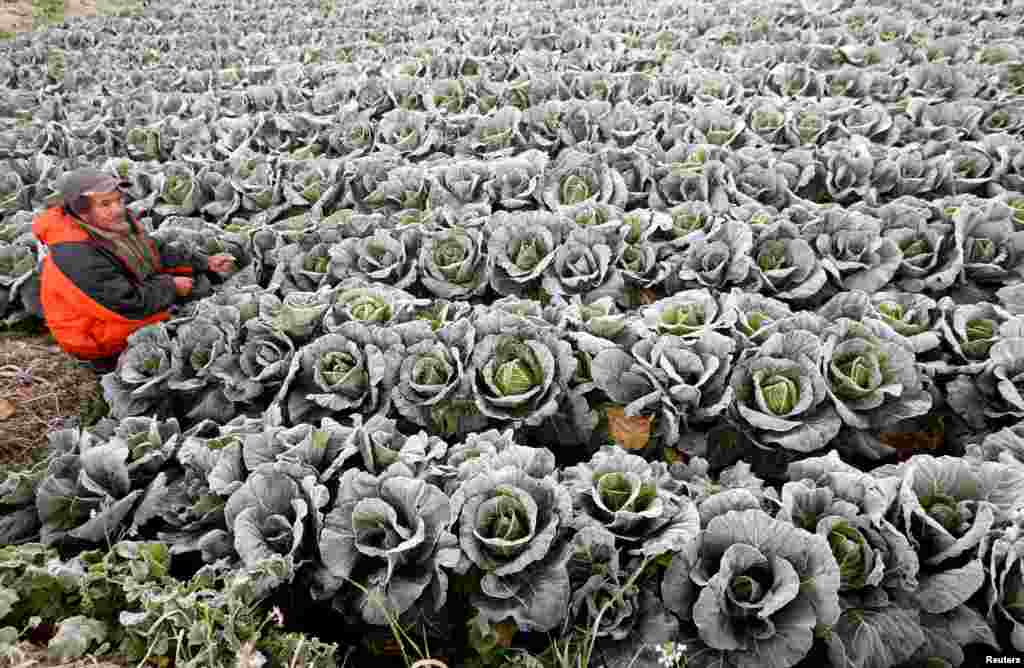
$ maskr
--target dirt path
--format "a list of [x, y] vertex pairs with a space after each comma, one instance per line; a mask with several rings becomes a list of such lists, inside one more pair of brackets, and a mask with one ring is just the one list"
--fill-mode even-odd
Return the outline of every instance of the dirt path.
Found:
[[[21, 32], [33, 30], [32, 0], [0, 0], [0, 32]], [[64, 0], [64, 13], [65, 17], [89, 16], [97, 13], [97, 5], [96, 0]]]
[[102, 409], [94, 400], [102, 395], [97, 375], [79, 365], [68, 355], [63, 353], [49, 334], [24, 336], [0, 335], [0, 465], [19, 465], [30, 461], [34, 452], [46, 447], [48, 431], [61, 424], [65, 418], [74, 416], [85, 417], [89, 411]]

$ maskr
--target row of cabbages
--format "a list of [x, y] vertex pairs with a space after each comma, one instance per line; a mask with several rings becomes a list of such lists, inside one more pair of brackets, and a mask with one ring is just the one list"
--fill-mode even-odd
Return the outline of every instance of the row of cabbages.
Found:
[[[797, 101], [775, 96], [759, 96], [736, 104], [663, 101], [648, 104], [591, 100], [544, 100], [527, 105], [528, 89], [516, 89], [511, 96], [488, 97], [483, 113], [458, 82], [445, 82], [445, 94], [431, 95], [425, 111], [412, 105], [376, 113], [356, 100], [335, 104], [326, 116], [302, 111], [230, 110], [231, 96], [219, 97], [145, 94], [121, 109], [118, 120], [96, 108], [89, 118], [11, 123], [0, 135], [0, 155], [8, 164], [4, 173], [18, 172], [17, 163], [41, 155], [79, 161], [126, 158], [144, 162], [184, 161], [203, 168], [232, 158], [245, 148], [285, 161], [317, 157], [348, 160], [372, 154], [396, 154], [412, 162], [428, 162], [453, 156], [498, 159], [537, 149], [554, 159], [565, 148], [596, 154], [605, 149], [628, 153], [658, 169], [680, 160], [672, 153], [697, 144], [729, 155], [746, 151], [778, 160], [794, 150], [848, 153], [865, 164], [858, 171], [909, 153], [922, 162], [951, 162], [974, 178], [1021, 178], [1021, 133], [1024, 128], [1024, 106], [1020, 101], [964, 99], [950, 102], [913, 98], [893, 106], [845, 97]], [[452, 105], [458, 113], [438, 113], [434, 105]], [[269, 88], [269, 106], [278, 104], [277, 90]], [[237, 99], [252, 101], [248, 91]]]
[[[892, 195], [920, 189], [925, 179], [896, 177], [900, 165], [881, 163], [862, 181], [848, 164], [858, 158], [836, 150], [822, 164], [812, 158], [829, 152], [790, 151], [768, 167], [743, 161], [758, 151], [689, 145], [668, 151], [682, 161], [642, 178], [637, 174], [647, 163], [628, 151], [592, 154], [566, 148], [553, 163], [540, 150], [492, 161], [466, 159], [410, 166], [395, 155], [365, 157], [346, 162], [317, 159], [279, 162], [253, 151], [237, 152], [224, 173], [175, 161], [158, 170], [150, 164], [111, 160], [106, 167], [130, 180], [129, 205], [166, 241], [187, 244], [204, 253], [231, 252], [246, 269], [232, 284], [255, 283], [282, 291], [314, 291], [354, 277], [443, 298], [578, 296], [587, 301], [609, 296], [625, 308], [685, 288], [742, 289], [784, 301], [795, 308], [816, 307], [841, 289], [922, 291], [937, 299], [951, 293], [960, 301], [994, 300], [994, 291], [1022, 280], [1021, 227], [1024, 222], [1024, 196], [931, 162], [932, 181], [999, 196], [955, 195], [929, 201], [905, 194], [884, 204], [873, 203], [881, 189]], [[31, 234], [31, 213], [19, 209], [47, 197], [59, 163], [39, 157], [19, 163], [19, 169], [45, 169], [46, 178], [24, 187], [17, 172], [9, 172], [13, 204], [0, 231], [0, 313], [38, 313], [34, 279], [39, 263], [39, 248]], [[804, 196], [855, 201], [850, 207], [816, 204]], [[204, 222], [200, 215], [219, 218], [221, 225]]]
[[[235, 33], [205, 21], [200, 15], [221, 10], [190, 2], [128, 21], [108, 19], [93, 20], [94, 31], [82, 30], [80, 25], [57, 26], [34, 36], [20, 35], [0, 45], [0, 51], [16, 65], [45, 62], [47, 48], [70, 48], [90, 57], [105, 50], [131, 64], [129, 46], [185, 58], [186, 69], [210, 69], [220, 63], [310, 62], [310, 51], [324, 45], [339, 50], [326, 52], [341, 62], [353, 60], [379, 63], [401, 55], [441, 57], [429, 66], [443, 68], [445, 55], [458, 54], [475, 57], [552, 52], [566, 70], [580, 66], [586, 50], [612, 54], [633, 51], [669, 52], [680, 57], [693, 57], [695, 51], [713, 52], [735, 67], [777, 62], [802, 62], [808, 58], [798, 50], [830, 45], [856, 55], [858, 46], [877, 49], [884, 54], [893, 50], [909, 64], [940, 60], [957, 63], [988, 47], [1007, 48], [1016, 56], [1013, 40], [1023, 31], [1019, 13], [1009, 6], [968, 7], [964, 2], [940, 11], [926, 2], [899, 8], [862, 6], [835, 11], [833, 7], [781, 7], [781, 3], [740, 3], [730, 6], [701, 1], [678, 7], [665, 3], [656, 15], [640, 5], [605, 7], [590, 2], [586, 8], [554, 8], [545, 2], [525, 2], [510, 8], [467, 2], [448, 2], [433, 9], [428, 17], [416, 12], [392, 12], [382, 27], [380, 13], [385, 7], [365, 2], [349, 4], [326, 16], [310, 12], [300, 4], [273, 4], [270, 14], [246, 7], [229, 18]], [[757, 62], [730, 62], [742, 50], [761, 49], [765, 56]], [[494, 20], [479, 20], [480, 12], [495, 14]], [[821, 61], [827, 68], [841, 63]], [[317, 23], [315, 31], [303, 24]], [[603, 67], [615, 66], [614, 58]]]
[[[158, 221], [168, 215], [200, 215], [224, 224], [236, 213], [255, 225], [305, 213], [315, 218], [348, 207], [361, 212], [439, 214], [462, 226], [495, 210], [541, 209], [569, 214], [582, 205], [601, 204], [627, 210], [645, 206], [662, 212], [687, 202], [707, 203], [716, 214], [749, 204], [781, 209], [794, 204], [866, 204], [876, 207], [906, 195], [928, 199], [967, 194], [996, 198], [1006, 193], [1017, 211], [1024, 186], [1024, 141], [1005, 133], [988, 135], [980, 141], [962, 141], [940, 129], [929, 139], [888, 150], [859, 135], [799, 147], [754, 145], [737, 148], [711, 143], [691, 126], [666, 124], [636, 136], [636, 143], [598, 142], [599, 125], [585, 122], [542, 125], [525, 135], [501, 125], [500, 113], [460, 137], [450, 137], [412, 112], [394, 112], [393, 123], [337, 135], [344, 158], [314, 157], [305, 153], [306, 140], [270, 131], [274, 124], [268, 116], [256, 127], [212, 124], [176, 135], [165, 128], [146, 130], [125, 147], [137, 160], [125, 159], [109, 135], [73, 138], [59, 134], [42, 138], [51, 152], [0, 161], [0, 215], [9, 216], [47, 204], [61, 174], [77, 165], [103, 163], [108, 171], [129, 181], [130, 208], [138, 212], [152, 209]], [[162, 147], [170, 151], [171, 162], [158, 162]], [[296, 156], [270, 153], [272, 145], [285, 152], [295, 148]], [[513, 118], [522, 116], [516, 109], [507, 109]], [[455, 158], [440, 149], [457, 151]]]
[[829, 446], [869, 462], [898, 454], [900, 432], [933, 431], [933, 420], [943, 415], [946, 443], [957, 449], [967, 425], [983, 434], [1024, 417], [1020, 370], [1024, 360], [1024, 323], [1019, 286], [1002, 290], [1008, 308], [989, 303], [961, 304], [910, 293], [840, 292], [815, 311], [793, 310], [778, 300], [742, 291], [684, 290], [636, 310], [619, 310], [610, 296], [585, 304], [578, 297], [541, 302], [511, 296], [486, 304], [419, 298], [395, 287], [350, 278], [333, 288], [279, 294], [250, 285], [195, 302], [176, 319], [133, 333], [115, 371], [102, 377], [103, 390], [114, 418], [156, 414], [224, 423], [242, 414], [279, 426], [316, 422], [322, 418], [386, 416], [445, 438], [492, 428], [515, 428], [524, 439], [576, 457], [639, 427], [643, 437], [631, 446], [656, 459], [677, 449], [707, 457], [718, 467], [746, 458], [764, 472]]
[[386, 625], [393, 615], [439, 635], [466, 622], [445, 613], [468, 602], [483, 633], [509, 619], [522, 631], [554, 631], [575, 621], [597, 630], [598, 651], [610, 665], [653, 666], [671, 641], [691, 666], [793, 666], [822, 642], [834, 666], [961, 665], [966, 645], [982, 643], [998, 650], [997, 636], [1009, 631], [1009, 646], [1024, 652], [1021, 614], [1024, 481], [1024, 438], [1018, 428], [993, 432], [965, 458], [918, 456], [865, 473], [841, 461], [836, 452], [790, 464], [780, 494], [739, 462], [713, 477], [700, 457], [666, 467], [609, 445], [577, 465], [559, 468], [551, 451], [517, 444], [511, 430], [474, 433], [452, 443], [423, 432], [404, 436], [387, 417], [358, 417], [280, 428], [241, 418], [221, 427], [206, 421], [182, 433], [177, 422], [138, 418], [51, 433], [51, 457], [33, 469], [11, 475], [0, 487], [0, 534], [6, 544], [36, 540], [74, 550], [130, 536], [163, 540], [175, 554], [200, 553], [204, 561], [255, 567], [265, 558], [284, 558], [294, 567], [290, 587], [300, 587], [353, 624]]
[[[110, 84], [123, 86], [126, 99], [118, 97], [96, 105], [98, 79], [68, 70], [60, 51], [44, 66], [27, 66], [0, 73], [12, 91], [0, 107], [0, 116], [9, 127], [14, 120], [39, 119], [82, 122], [107, 115], [122, 119], [146, 104], [146, 97], [157, 98], [167, 114], [183, 115], [189, 107], [208, 116], [212, 110], [228, 116], [267, 111], [329, 115], [351, 99], [360, 103], [360, 108], [377, 116], [393, 108], [419, 109], [451, 114], [470, 111], [485, 112], [507, 103], [524, 108], [548, 102], [576, 100], [643, 105], [660, 102], [739, 104], [752, 98], [777, 96], [798, 102], [847, 96], [849, 104], [874, 102], [894, 106], [913, 97], [956, 102], [961, 99], [1009, 103], [1024, 93], [1024, 80], [1019, 63], [980, 64], [971, 66], [928, 63], [897, 71], [895, 67], [867, 67], [856, 63], [825, 71], [803, 61], [727, 72], [690, 63], [673, 68], [668, 64], [659, 69], [651, 57], [625, 72], [547, 70], [513, 62], [491, 63], [490, 69], [507, 69], [505, 73], [426, 77], [404, 72], [415, 65], [395, 64], [397, 71], [374, 74], [353, 66], [315, 66], [298, 64], [199, 71], [136, 72], [123, 74], [124, 81]], [[484, 63], [463, 64], [462, 70], [482, 70]]]
[[[651, 50], [588, 51], [564, 56], [558, 52], [536, 51], [478, 56], [448, 47], [428, 49], [414, 45], [401, 50], [363, 41], [336, 47], [338, 54], [323, 53], [328, 47], [305, 47], [292, 56], [229, 58], [196, 70], [158, 64], [168, 55], [156, 50], [135, 51], [132, 65], [112, 79], [127, 90], [146, 88], [165, 93], [180, 91], [196, 94], [291, 84], [290, 88], [313, 92], [319, 97], [369, 81], [411, 88], [457, 80], [468, 86], [494, 90], [511, 85], [525, 86], [533, 78], [547, 83], [552, 96], [636, 101], [644, 78], [662, 83], [656, 87], [673, 96], [729, 99], [738, 96], [775, 93], [791, 96], [827, 95], [838, 84], [855, 97], [881, 96], [886, 99], [925, 93], [941, 97], [974, 96], [988, 98], [1020, 91], [1019, 48], [1008, 40], [996, 41], [977, 51], [965, 51], [955, 61], [941, 55], [925, 59], [923, 50], [908, 63], [897, 48], [859, 45], [808, 44], [772, 45], [766, 42], [730, 49], [717, 46], [684, 54], [672, 51], [670, 45]], [[86, 65], [107, 54], [84, 54], [84, 62], [68, 58], [72, 50], [49, 48], [14, 56], [30, 62], [0, 61], [0, 78], [21, 100], [39, 98], [38, 85], [64, 103], [73, 104], [73, 96], [93, 93], [101, 80]], [[884, 90], [888, 82], [895, 90]]]
[[[95, 85], [94, 63], [111, 57], [128, 76], [140, 65], [161, 81], [176, 79], [189, 69], [191, 81], [201, 81], [201, 71], [252, 65], [263, 66], [285, 62], [318, 67], [320, 63], [358, 64], [361, 71], [393, 71], [442, 78], [487, 73], [499, 79], [507, 75], [502, 59], [530, 62], [530, 69], [587, 69], [619, 72], [654, 68], [685, 69], [694, 65], [723, 70], [770, 69], [778, 63], [811, 63], [819, 70], [833, 70], [848, 63], [878, 69], [936, 63], [989, 65], [1020, 60], [1016, 39], [1022, 32], [1020, 17], [1009, 8], [954, 9], [976, 13], [969, 19], [923, 6], [901, 10], [859, 7], [835, 13], [828, 7], [792, 12], [761, 4], [735, 12], [733, 7], [690, 5], [677, 15], [656, 16], [630, 7], [555, 10], [543, 3], [497, 9], [495, 20], [478, 20], [481, 7], [461, 8], [454, 3], [426, 16], [413, 12], [393, 13], [381, 30], [380, 17], [355, 17], [345, 10], [328, 17], [304, 12], [284, 22], [275, 16], [269, 29], [259, 27], [260, 15], [231, 18], [250, 23], [237, 37], [212, 28], [209, 23], [178, 15], [165, 22], [157, 20], [111, 23], [105, 35], [73, 29], [51, 31], [40, 40], [13, 40], [6, 54], [6, 79], [17, 75], [21, 89], [31, 89], [29, 82], [56, 84], [71, 89]], [[71, 78], [50, 78], [37, 67], [62, 56], [63, 48], [82, 53], [82, 59], [70, 63]], [[992, 73], [985, 69], [964, 71], [971, 74]], [[299, 27], [314, 21], [316, 27]], [[278, 30], [284, 24], [296, 29]]]

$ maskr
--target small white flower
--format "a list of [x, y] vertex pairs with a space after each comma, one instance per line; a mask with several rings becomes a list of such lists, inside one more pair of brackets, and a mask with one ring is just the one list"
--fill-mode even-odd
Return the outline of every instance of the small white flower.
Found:
[[667, 642], [657, 647], [660, 656], [658, 660], [660, 665], [666, 668], [676, 668], [684, 658], [686, 646], [682, 644], [677, 644], [673, 642]]

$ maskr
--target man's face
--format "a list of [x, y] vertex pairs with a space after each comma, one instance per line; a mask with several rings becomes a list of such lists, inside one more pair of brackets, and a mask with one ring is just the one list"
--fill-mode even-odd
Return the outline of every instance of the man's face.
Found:
[[85, 220], [92, 225], [111, 232], [124, 232], [130, 229], [127, 219], [122, 195], [118, 191], [108, 193], [96, 193], [87, 195], [90, 205], [84, 216]]

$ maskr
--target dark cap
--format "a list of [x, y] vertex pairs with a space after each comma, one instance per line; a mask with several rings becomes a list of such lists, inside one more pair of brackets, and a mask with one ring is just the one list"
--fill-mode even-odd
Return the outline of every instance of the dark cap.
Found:
[[81, 213], [84, 205], [84, 194], [105, 193], [118, 191], [129, 186], [128, 182], [108, 173], [92, 168], [79, 168], [63, 175], [57, 183], [57, 190], [61, 196], [63, 204], [71, 213]]

